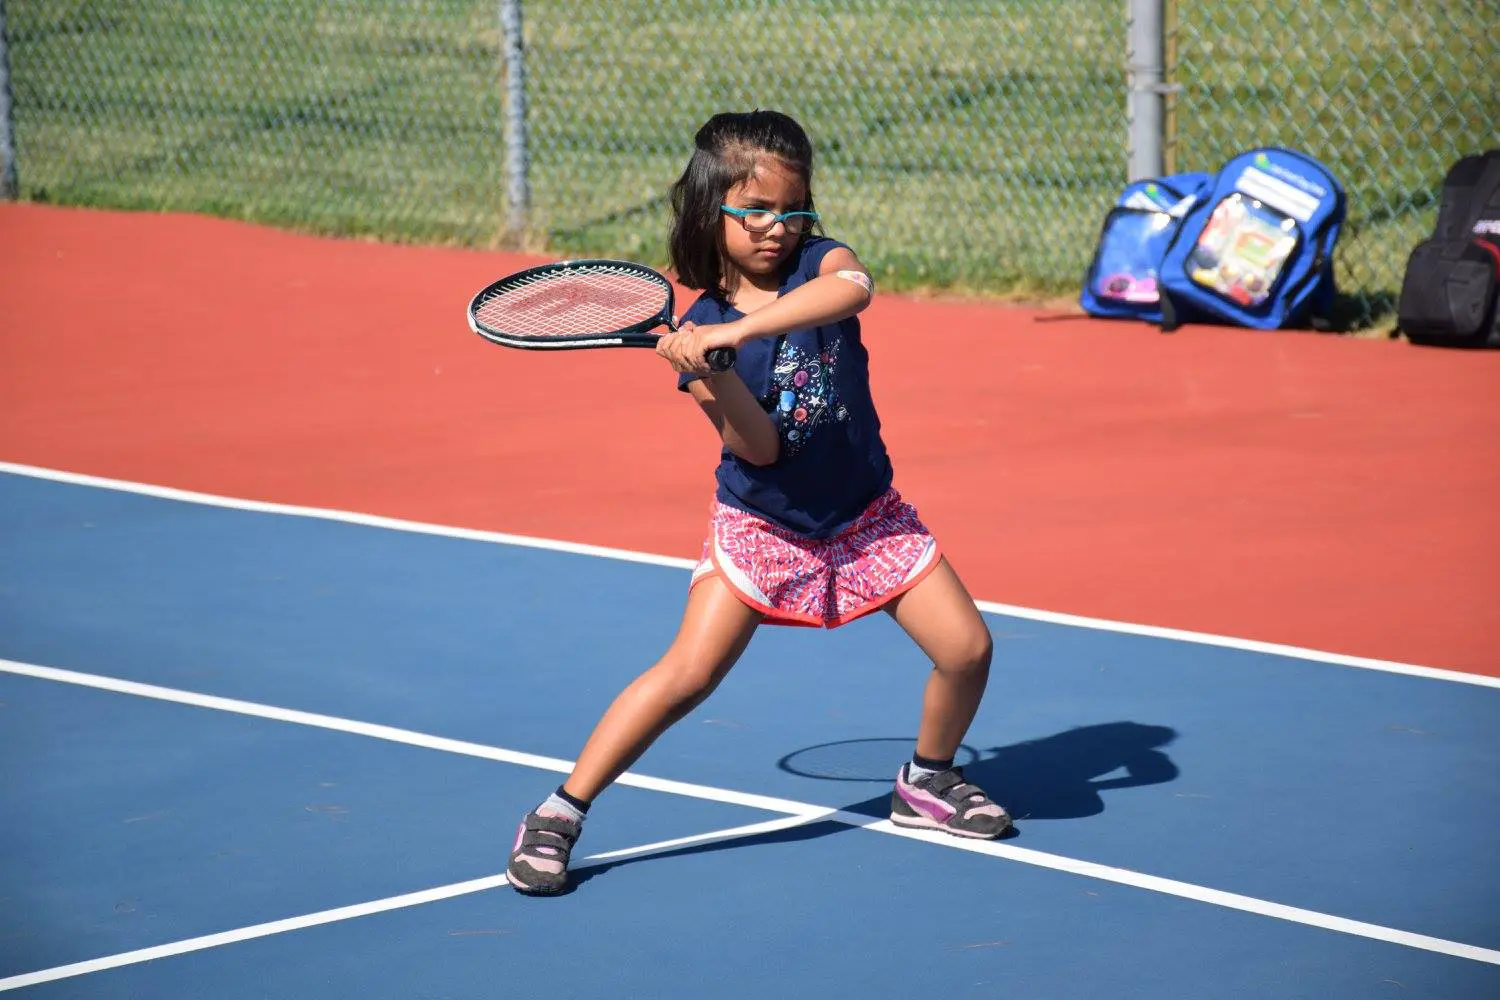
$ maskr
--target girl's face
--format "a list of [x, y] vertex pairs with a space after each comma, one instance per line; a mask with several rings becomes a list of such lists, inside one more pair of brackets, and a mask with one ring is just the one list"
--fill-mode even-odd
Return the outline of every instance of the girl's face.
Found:
[[[766, 233], [749, 232], [739, 218], [728, 213], [722, 213], [724, 245], [731, 265], [754, 287], [773, 290], [778, 286], [781, 268], [795, 249], [803, 234], [788, 233], [784, 222], [778, 222]], [[760, 160], [749, 178], [726, 192], [724, 204], [737, 209], [767, 209], [778, 214], [803, 209], [807, 198], [806, 185], [800, 175], [782, 160], [766, 156]]]

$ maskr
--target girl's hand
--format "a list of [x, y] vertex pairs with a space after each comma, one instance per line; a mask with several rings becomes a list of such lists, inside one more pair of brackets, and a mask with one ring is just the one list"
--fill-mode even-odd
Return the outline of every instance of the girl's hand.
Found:
[[738, 347], [741, 339], [736, 336], [735, 324], [721, 324], [699, 325], [689, 322], [684, 324], [676, 331], [665, 334], [657, 342], [656, 353], [668, 360], [676, 371], [704, 376], [714, 374], [705, 357], [709, 350], [719, 347]]

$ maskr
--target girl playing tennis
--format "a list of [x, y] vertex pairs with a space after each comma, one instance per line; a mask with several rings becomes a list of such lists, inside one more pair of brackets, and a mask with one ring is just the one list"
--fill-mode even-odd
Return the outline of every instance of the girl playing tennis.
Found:
[[[759, 111], [715, 115], [696, 133], [693, 158], [672, 190], [671, 262], [682, 285], [703, 291], [675, 332], [663, 336], [657, 348], [722, 437], [716, 497], [701, 562], [693, 573], [680, 629], [664, 656], [620, 693], [597, 724], [564, 783], [522, 821], [509, 861], [507, 878], [521, 892], [552, 895], [566, 889], [568, 860], [591, 803], [668, 728], [705, 700], [735, 664], [762, 623], [833, 628], [879, 609], [888, 613], [932, 661], [914, 754], [896, 775], [890, 819], [898, 825], [942, 830], [963, 837], [995, 838], [1011, 827], [1009, 815], [953, 767], [953, 757], [977, 711], [988, 675], [993, 644], [975, 604], [914, 510], [896, 491], [873, 400], [857, 314], [872, 300], [873, 281], [850, 247], [812, 232], [817, 219], [811, 187], [813, 149], [803, 128], [782, 113]], [[733, 370], [713, 374], [704, 353], [724, 345], [739, 351]]]

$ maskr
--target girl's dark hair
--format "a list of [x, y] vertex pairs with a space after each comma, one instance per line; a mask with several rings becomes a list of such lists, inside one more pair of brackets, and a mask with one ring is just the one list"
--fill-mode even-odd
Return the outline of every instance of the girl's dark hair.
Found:
[[721, 296], [729, 294], [724, 281], [725, 251], [721, 207], [728, 190], [751, 177], [759, 160], [770, 156], [782, 161], [802, 177], [807, 190], [802, 210], [814, 211], [812, 189], [813, 149], [807, 133], [794, 119], [780, 112], [759, 109], [748, 112], [714, 114], [695, 134], [695, 154], [671, 190], [673, 221], [668, 243], [671, 262], [680, 283], [688, 288], [706, 290]]

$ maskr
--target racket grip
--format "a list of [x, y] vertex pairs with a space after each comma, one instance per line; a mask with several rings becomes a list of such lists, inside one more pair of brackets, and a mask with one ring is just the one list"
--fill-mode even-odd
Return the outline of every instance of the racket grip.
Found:
[[716, 372], [724, 372], [733, 368], [737, 357], [737, 350], [732, 347], [713, 348], [707, 352], [706, 357], [712, 370]]

